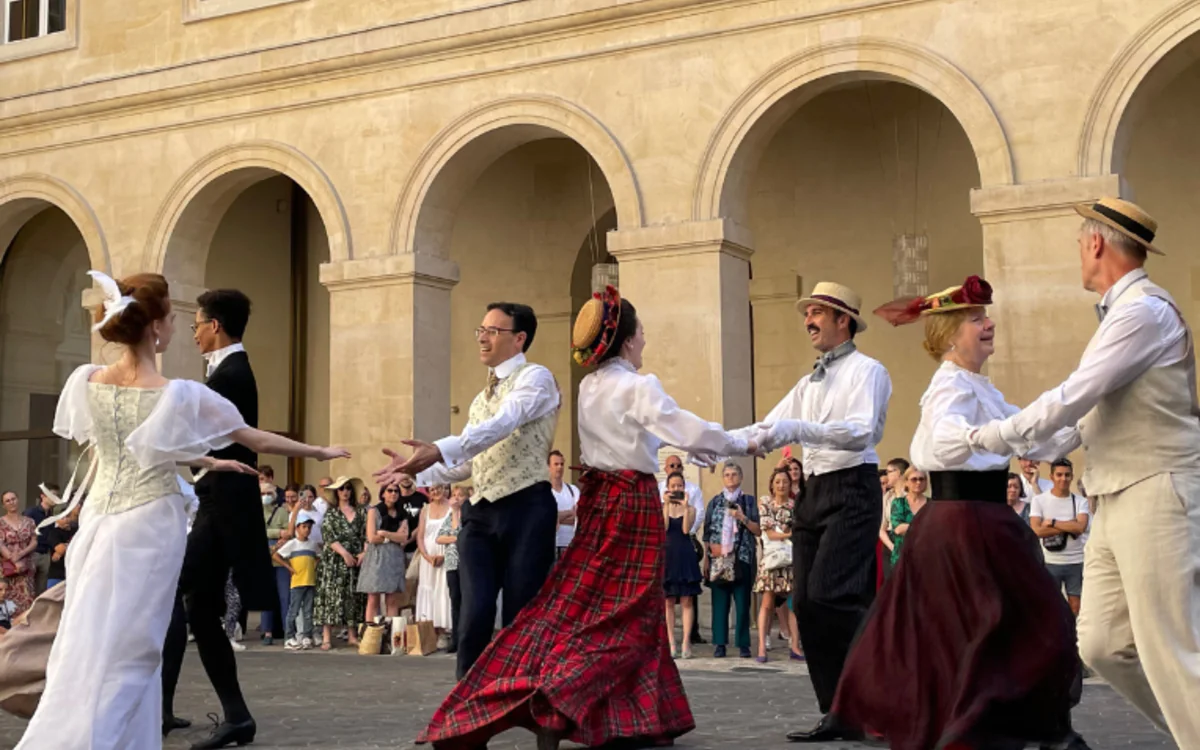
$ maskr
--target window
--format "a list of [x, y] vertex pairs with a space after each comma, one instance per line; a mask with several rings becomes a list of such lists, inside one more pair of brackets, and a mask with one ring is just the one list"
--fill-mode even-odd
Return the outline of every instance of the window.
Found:
[[0, 0], [4, 5], [4, 26], [3, 43], [10, 43], [32, 39], [64, 31], [66, 27], [66, 0]]

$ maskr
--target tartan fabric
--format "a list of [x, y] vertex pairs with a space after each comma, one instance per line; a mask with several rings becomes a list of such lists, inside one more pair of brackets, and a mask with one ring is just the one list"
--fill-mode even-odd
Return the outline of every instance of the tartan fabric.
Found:
[[617, 738], [671, 739], [692, 730], [695, 725], [678, 671], [669, 653], [662, 590], [665, 534], [658, 488], [653, 476], [628, 470], [615, 473], [588, 470], [582, 475], [576, 534], [539, 593], [492, 642], [471, 670], [449, 695], [416, 742], [432, 742], [438, 748], [474, 748], [513, 726], [553, 729], [573, 741], [592, 747]]

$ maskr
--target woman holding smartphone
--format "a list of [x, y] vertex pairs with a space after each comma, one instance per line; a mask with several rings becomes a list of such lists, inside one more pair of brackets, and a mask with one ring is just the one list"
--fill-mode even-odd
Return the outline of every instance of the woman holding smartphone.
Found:
[[[679, 472], [673, 472], [667, 478], [663, 509], [663, 514], [666, 531], [666, 547], [664, 585], [666, 621], [671, 653], [674, 658], [692, 659], [691, 646], [691, 632], [695, 616], [694, 605], [695, 598], [701, 594], [701, 572], [695, 549], [688, 533], [695, 521], [696, 511], [687, 501], [684, 476]], [[677, 647], [675, 637], [675, 604], [682, 606], [683, 643], [681, 652]]]

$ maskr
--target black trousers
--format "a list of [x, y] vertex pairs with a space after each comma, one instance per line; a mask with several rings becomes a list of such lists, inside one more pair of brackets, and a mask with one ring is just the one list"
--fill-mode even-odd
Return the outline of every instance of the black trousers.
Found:
[[187, 627], [189, 623], [205, 671], [221, 703], [226, 720], [234, 723], [249, 720], [250, 714], [238, 682], [236, 658], [224, 628], [224, 589], [233, 563], [219, 537], [212, 533], [216, 519], [205, 514], [203, 505], [188, 539], [184, 562], [171, 619], [164, 644], [162, 669], [164, 718], [174, 715], [174, 697], [187, 644]]
[[452, 650], [457, 648], [459, 637], [459, 627], [462, 597], [461, 584], [458, 570], [447, 571], [447, 581], [451, 605], [451, 629], [450, 646]]
[[554, 564], [556, 548], [557, 510], [550, 483], [541, 482], [495, 501], [482, 500], [462, 508], [462, 527], [458, 540], [460, 585], [462, 598], [457, 657], [457, 675], [460, 680], [467, 673], [491, 640], [494, 628], [497, 595], [502, 591], [502, 624], [508, 626], [518, 613], [539, 591]]
[[792, 538], [795, 558], [793, 604], [814, 690], [822, 713], [830, 710], [846, 657], [860, 625], [874, 597], [875, 585], [875, 552], [881, 518], [882, 496], [875, 463], [862, 465], [813, 477], [808, 480], [805, 497], [797, 506]]

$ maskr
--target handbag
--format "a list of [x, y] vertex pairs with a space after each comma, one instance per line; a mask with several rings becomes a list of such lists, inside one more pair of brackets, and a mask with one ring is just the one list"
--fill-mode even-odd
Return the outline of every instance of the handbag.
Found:
[[709, 581], [713, 583], [732, 583], [736, 581], [736, 552], [731, 554], [710, 558], [709, 577]]
[[[1065, 532], [1049, 537], [1043, 537], [1041, 540], [1043, 548], [1047, 551], [1054, 552], [1058, 552], [1064, 550], [1067, 544], [1069, 535]], [[1076, 501], [1076, 497], [1073, 492], [1071, 495], [1073, 507], [1073, 511], [1078, 515], [1078, 510]]]
[[383, 653], [383, 645], [385, 641], [385, 635], [387, 627], [385, 623], [381, 622], [368, 623], [363, 626], [358, 647], [358, 653], [361, 655], [378, 655]]
[[763, 540], [763, 551], [762, 566], [764, 570], [771, 571], [792, 567], [793, 563], [793, 546], [791, 542], [786, 540], [769, 540]]

